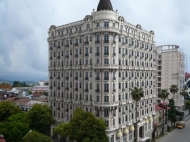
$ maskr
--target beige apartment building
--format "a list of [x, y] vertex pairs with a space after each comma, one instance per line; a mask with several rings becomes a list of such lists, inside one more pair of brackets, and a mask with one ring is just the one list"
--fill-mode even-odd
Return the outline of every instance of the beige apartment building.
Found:
[[[167, 89], [170, 93], [169, 89], [171, 85], [177, 85], [179, 90], [178, 91], [174, 96], [175, 104], [177, 106], [180, 108], [184, 105], [184, 99], [180, 94], [181, 90], [183, 89], [185, 77], [185, 56], [183, 52], [181, 51], [180, 50], [179, 46], [175, 45], [164, 45], [162, 46], [158, 46], [157, 49], [157, 82], [158, 88], [157, 92], [162, 89]], [[172, 98], [173, 96], [171, 93], [170, 94], [169, 98]]]
[[[137, 140], [146, 139], [150, 134], [153, 127], [153, 115], [155, 115], [156, 85], [156, 51], [154, 39], [154, 32], [142, 29], [141, 25], [133, 25], [125, 21], [124, 17], [120, 16], [117, 12], [113, 10], [110, 0], [100, 0], [97, 11], [94, 10], [90, 15], [86, 15], [83, 20], [64, 25], [58, 26], [52, 25], [49, 30], [48, 45], [49, 43], [49, 83], [50, 87], [49, 92], [49, 104], [52, 109], [56, 124], [52, 128], [62, 122], [68, 122], [73, 116], [73, 111], [78, 107], [82, 108], [85, 111], [90, 111], [97, 117], [104, 118], [107, 126], [106, 131], [110, 142], [132, 142], [134, 139], [134, 131], [137, 131]], [[137, 107], [131, 97], [130, 90], [135, 87], [142, 87], [144, 91], [144, 95]], [[138, 129], [134, 130], [134, 125], [136, 122], [136, 116], [138, 120]], [[136, 114], [135, 110], [136, 106], [138, 111]]]

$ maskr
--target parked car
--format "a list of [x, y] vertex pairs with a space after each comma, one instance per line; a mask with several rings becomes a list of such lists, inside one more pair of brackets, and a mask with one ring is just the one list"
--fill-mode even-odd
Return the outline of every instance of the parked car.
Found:
[[176, 127], [180, 129], [183, 129], [185, 126], [185, 121], [180, 121], [176, 123]]

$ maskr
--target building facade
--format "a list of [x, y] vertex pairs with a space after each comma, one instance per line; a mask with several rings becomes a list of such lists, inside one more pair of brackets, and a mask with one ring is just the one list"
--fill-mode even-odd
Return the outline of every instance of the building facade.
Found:
[[[107, 126], [106, 131], [110, 142], [119, 142], [134, 141], [134, 132], [137, 131], [137, 139], [145, 138], [152, 129], [153, 127], [153, 116], [155, 113], [156, 79], [155, 51], [154, 32], [142, 29], [141, 25], [133, 25], [125, 21], [124, 17], [120, 16], [117, 12], [113, 10], [110, 0], [100, 0], [97, 11], [93, 11], [90, 15], [85, 16], [83, 20], [56, 27], [57, 26], [52, 25], [49, 30], [49, 36], [48, 40], [49, 46], [49, 104], [52, 109], [56, 123], [67, 122], [72, 118], [74, 110], [78, 107], [82, 108], [85, 111], [89, 111], [95, 114], [96, 117], [104, 118]], [[135, 104], [130, 94], [130, 90], [135, 87], [143, 88], [144, 92], [144, 96], [138, 105]], [[134, 131], [134, 124], [136, 123], [136, 116], [138, 120], [138, 129]], [[136, 106], [138, 111], [136, 114], [135, 110]]]
[[[181, 96], [180, 93], [184, 86], [185, 76], [185, 61], [184, 54], [181, 50], [180, 52], [179, 46], [175, 45], [165, 45], [161, 46], [158, 46], [157, 49], [157, 91], [158, 92], [162, 89], [167, 89], [169, 93], [169, 89], [171, 86], [172, 85], [177, 85], [178, 89], [179, 89], [177, 93], [174, 96], [175, 105], [179, 107], [182, 107], [184, 104], [184, 97]], [[170, 93], [169, 97], [169, 99], [173, 97], [173, 94]]]

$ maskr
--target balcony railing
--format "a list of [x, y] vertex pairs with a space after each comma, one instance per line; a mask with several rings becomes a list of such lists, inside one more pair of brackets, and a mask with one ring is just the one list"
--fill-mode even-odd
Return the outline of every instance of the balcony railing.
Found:
[[75, 54], [75, 57], [78, 57], [78, 54]]
[[90, 90], [86, 89], [85, 88], [85, 92], [88, 92]]
[[113, 89], [113, 92], [116, 92], [116, 89]]
[[78, 80], [78, 77], [75, 77], [75, 80]]
[[69, 58], [69, 55], [66, 55], [66, 58]]
[[89, 80], [89, 78], [87, 77], [85, 77], [85, 80]]
[[98, 89], [96, 89], [96, 93], [99, 93], [101, 91]]
[[69, 80], [69, 77], [66, 77], [66, 80]]
[[116, 80], [116, 77], [113, 77], [113, 80]]
[[75, 91], [78, 91], [78, 88], [75, 88]]
[[68, 86], [66, 89], [67, 90], [69, 90]]
[[96, 77], [96, 80], [100, 80], [100, 77]]
[[89, 54], [87, 53], [85, 53], [85, 56], [89, 56]]
[[50, 50], [53, 50], [53, 47], [50, 47]]
[[109, 40], [104, 40], [104, 43], [109, 43]]
[[109, 52], [104, 52], [104, 55], [109, 55]]
[[116, 53], [113, 53], [113, 56], [116, 56]]
[[108, 90], [104, 90], [105, 93], [108, 93], [110, 91]]
[[100, 56], [100, 53], [97, 53], [94, 55], [99, 56]]
[[57, 79], [60, 79], [60, 77], [57, 77]]
[[69, 44], [66, 44], [65, 47], [69, 47]]
[[60, 59], [60, 56], [57, 56], [57, 59]]
[[52, 58], [54, 57], [50, 57], [50, 60], [54, 59]]
[[85, 41], [85, 44], [89, 44], [89, 41]]
[[97, 44], [100, 43], [100, 40], [98, 40], [94, 42]]
[[109, 80], [109, 77], [104, 77], [104, 80]]
[[73, 44], [76, 46], [78, 46], [78, 43]]

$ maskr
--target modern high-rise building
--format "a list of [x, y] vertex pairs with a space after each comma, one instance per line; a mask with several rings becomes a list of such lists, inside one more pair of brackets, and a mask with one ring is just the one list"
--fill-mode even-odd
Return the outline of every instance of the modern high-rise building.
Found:
[[[82, 108], [85, 111], [90, 111], [97, 117], [104, 118], [107, 126], [106, 131], [110, 142], [130, 142], [134, 140], [134, 131], [137, 131], [137, 140], [143, 139], [147, 139], [150, 134], [153, 127], [153, 116], [155, 113], [154, 106], [156, 94], [156, 77], [156, 67], [155, 62], [156, 58], [155, 49], [154, 32], [142, 29], [141, 25], [133, 25], [125, 21], [124, 17], [120, 16], [117, 12], [113, 10], [110, 0], [100, 0], [96, 11], [94, 10], [90, 15], [86, 15], [83, 20], [60, 26], [56, 26], [52, 25], [49, 30], [49, 35], [48, 39], [49, 47], [49, 83], [50, 87], [49, 92], [49, 104], [52, 109], [56, 124], [63, 122], [67, 122], [72, 118], [74, 110], [78, 107]], [[143, 88], [144, 92], [144, 96], [138, 104], [137, 106], [132, 99], [130, 92], [134, 87]], [[136, 122], [136, 117], [138, 121], [138, 129], [134, 130], [134, 126]], [[139, 111], [136, 113], [135, 108]]]
[[184, 97], [181, 96], [180, 93], [184, 86], [185, 78], [185, 57], [184, 53], [180, 50], [179, 46], [175, 45], [165, 45], [161, 46], [158, 46], [157, 49], [157, 91], [158, 92], [162, 89], [167, 89], [169, 93], [171, 85], [176, 85], [178, 88], [179, 89], [177, 93], [174, 95], [170, 93], [169, 98], [169, 99], [173, 97], [174, 97], [175, 105], [179, 107], [180, 109], [184, 104]]

